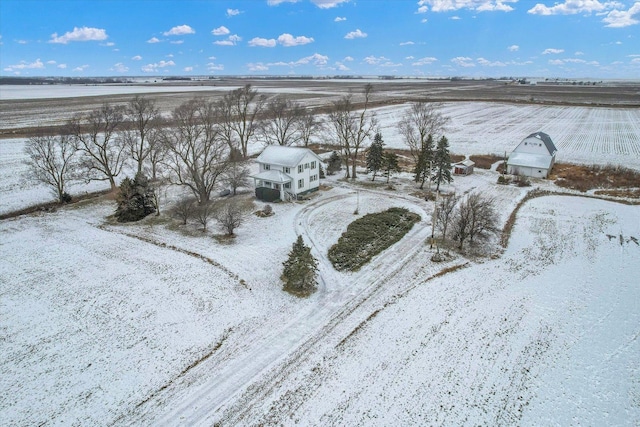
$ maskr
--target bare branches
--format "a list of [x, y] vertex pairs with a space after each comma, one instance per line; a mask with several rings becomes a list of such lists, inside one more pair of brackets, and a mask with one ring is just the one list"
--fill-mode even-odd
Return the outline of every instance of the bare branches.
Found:
[[86, 180], [104, 180], [109, 181], [112, 190], [116, 189], [115, 179], [121, 172], [126, 159], [124, 139], [118, 135], [124, 120], [124, 108], [105, 103], [101, 108], [84, 115], [75, 116], [68, 124], [71, 133], [78, 143], [79, 150], [83, 153], [82, 167], [86, 170]]
[[222, 127], [221, 134], [230, 149], [239, 148], [243, 157], [247, 158], [248, 152], [248, 142], [254, 135], [258, 128], [258, 115], [262, 110], [266, 101], [265, 96], [259, 96], [257, 90], [252, 90], [250, 83], [243, 87], [227, 93], [217, 105], [217, 113]]
[[159, 111], [153, 101], [137, 94], [129, 103], [126, 109], [126, 118], [133, 124], [132, 128], [124, 132], [124, 138], [129, 152], [132, 158], [137, 164], [137, 173], [141, 173], [146, 159], [149, 157], [152, 149], [152, 142], [149, 137], [154, 130], [154, 125], [159, 117]]
[[60, 203], [64, 203], [69, 196], [66, 193], [66, 185], [75, 175], [75, 169], [77, 165], [74, 161], [74, 157], [77, 151], [77, 147], [74, 140], [68, 135], [50, 136], [40, 135], [29, 138], [25, 147], [25, 153], [29, 156], [27, 162], [32, 176], [37, 180], [52, 187]]
[[[344, 154], [346, 166], [347, 165], [346, 178], [356, 179], [356, 165], [359, 149], [363, 147], [365, 139], [371, 137], [377, 126], [377, 121], [375, 113], [368, 111], [373, 87], [370, 83], [364, 86], [364, 107], [359, 113], [356, 111], [352, 101], [353, 95], [351, 94], [344, 96], [339, 100], [333, 102], [332, 108], [329, 114], [329, 120], [332, 125], [334, 135]], [[351, 160], [351, 175], [349, 171], [349, 163]]]
[[173, 173], [172, 180], [174, 184], [185, 186], [191, 190], [201, 204], [208, 202], [216, 181], [227, 169], [229, 149], [221, 136], [220, 128], [215, 119], [215, 107], [211, 102], [207, 102], [201, 99], [194, 99], [184, 103], [174, 110], [172, 116], [176, 128], [164, 131], [164, 141], [167, 151], [165, 163]]
[[304, 110], [299, 104], [289, 99], [282, 95], [278, 95], [266, 101], [265, 108], [265, 119], [259, 129], [259, 133], [264, 141], [268, 145], [274, 145], [289, 146], [297, 144], [301, 139], [302, 135], [298, 131], [298, 126]]
[[472, 193], [464, 200], [460, 204], [454, 215], [452, 223], [452, 232], [454, 240], [458, 243], [458, 249], [462, 250], [464, 242], [468, 239], [471, 244], [475, 239], [483, 238], [491, 234], [498, 233], [497, 214], [495, 211], [495, 202], [494, 198], [483, 196], [479, 193]]
[[442, 104], [421, 101], [412, 104], [410, 108], [404, 115], [398, 125], [398, 129], [404, 140], [408, 146], [416, 163], [420, 154], [424, 149], [429, 135], [436, 139], [445, 130], [450, 118], [441, 114]]

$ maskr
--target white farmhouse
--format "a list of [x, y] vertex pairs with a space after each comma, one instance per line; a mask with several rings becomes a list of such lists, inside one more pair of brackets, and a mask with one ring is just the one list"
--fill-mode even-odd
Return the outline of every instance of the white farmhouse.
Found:
[[322, 160], [308, 148], [280, 146], [268, 146], [256, 159], [259, 166], [259, 172], [252, 176], [256, 190], [256, 197], [268, 201], [273, 201], [274, 199], [287, 200], [318, 190], [319, 186], [320, 166]]
[[554, 165], [557, 149], [550, 137], [546, 133], [540, 132], [536, 132], [525, 138], [513, 151], [510, 155], [507, 161], [507, 173], [515, 175], [520, 175], [538, 178], [546, 178]]

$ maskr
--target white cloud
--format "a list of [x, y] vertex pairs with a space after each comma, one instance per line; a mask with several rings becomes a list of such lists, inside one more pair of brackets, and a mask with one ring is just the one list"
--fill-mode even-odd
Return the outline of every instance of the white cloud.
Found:
[[175, 57], [174, 56], [173, 54], [169, 54], [167, 55], [166, 56], [166, 57], [171, 58]]
[[461, 18], [459, 16], [455, 15], [451, 17], [450, 16], [450, 20], [461, 20]]
[[543, 55], [550, 54], [559, 54], [564, 52], [564, 49], [547, 48], [549, 49], [545, 49], [542, 53]]
[[218, 64], [213, 63], [215, 62], [211, 62], [207, 64], [207, 70], [211, 72], [224, 70], [224, 65]]
[[175, 65], [174, 61], [170, 60], [171, 61], [160, 61], [156, 63], [151, 63], [141, 67], [141, 71], [149, 73], [156, 72], [161, 68], [165, 68], [171, 66], [175, 66]]
[[401, 63], [394, 63], [390, 61], [388, 61], [381, 64], [379, 65], [382, 67], [400, 67], [404, 65]]
[[420, 0], [418, 2], [419, 10], [415, 13], [425, 13], [430, 5], [432, 12], [443, 12], [454, 11], [464, 9], [474, 10], [480, 12], [487, 12], [496, 11], [509, 12], [515, 10], [507, 3], [517, 3], [519, 0]]
[[176, 41], [172, 41], [169, 43], [174, 44], [183, 44], [184, 42], [184, 40], [174, 40]]
[[596, 12], [602, 12], [613, 7], [615, 5], [620, 3], [606, 1], [602, 2], [598, 0], [566, 0], [561, 3], [557, 2], [552, 6], [547, 6], [543, 4], [539, 3], [532, 8], [528, 10], [528, 14], [546, 15], [544, 16], [555, 15], [567, 15], [585, 13], [587, 14]]
[[576, 56], [580, 56], [584, 55], [584, 53], [580, 51], [577, 51], [573, 54]]
[[236, 35], [231, 35], [225, 40], [221, 40], [215, 41], [212, 43], [218, 45], [223, 46], [234, 46], [243, 39], [240, 36]]
[[230, 33], [230, 31], [227, 27], [223, 26], [220, 26], [220, 27], [213, 29], [211, 33], [214, 35], [218, 36], [222, 35], [226, 35]]
[[334, 22], [340, 22], [345, 21], [348, 19], [345, 17], [336, 17], [334, 20]]
[[308, 44], [314, 42], [314, 40], [312, 37], [300, 36], [295, 37], [288, 33], [284, 33], [279, 36], [277, 40], [282, 46], [289, 47], [303, 45]]
[[122, 63], [117, 63], [109, 70], [117, 72], [124, 73], [129, 71], [129, 68], [127, 67]]
[[406, 42], [401, 42], [399, 45], [401, 46], [412, 45], [416, 44], [412, 41], [408, 41]]
[[28, 41], [24, 40], [16, 40], [16, 43], [24, 45], [28, 43]]
[[12, 72], [16, 70], [31, 69], [41, 69], [46, 68], [44, 64], [40, 59], [36, 59], [36, 61], [29, 63], [25, 61], [21, 61], [17, 64], [13, 65], [10, 65], [4, 68], [5, 72], [6, 71]]
[[404, 58], [407, 60], [412, 60], [416, 58], [413, 56], [408, 56]]
[[239, 11], [241, 10], [236, 9], [232, 9], [228, 8], [226, 11], [226, 15], [229, 17], [236, 16], [243, 12]]
[[258, 71], [266, 71], [270, 69], [265, 65], [262, 63], [250, 63], [246, 65], [248, 69], [253, 72]]
[[340, 71], [350, 71], [350, 68], [349, 68], [341, 62], [336, 62], [335, 64], [337, 69]]
[[208, 57], [209, 60], [213, 60], [212, 61], [217, 59], [217, 57], [213, 56]]
[[276, 6], [282, 3], [296, 3], [300, 0], [268, 0], [267, 3], [270, 6]]
[[194, 71], [192, 70], [195, 69], [191, 66], [187, 66], [189, 67], [184, 67], [183, 71], [188, 72]]
[[142, 57], [139, 55], [135, 55], [137, 56], [134, 56], [130, 59], [135, 61], [142, 60]]
[[329, 58], [327, 56], [316, 53], [312, 55], [305, 57], [295, 62], [296, 65], [301, 65], [305, 64], [312, 63], [317, 66], [322, 66], [327, 64]]
[[475, 67], [475, 64], [471, 61], [473, 61], [472, 58], [466, 57], [456, 57], [450, 60], [452, 62], [457, 65], [463, 67]]
[[85, 64], [86, 65], [79, 66], [73, 69], [74, 72], [84, 72], [88, 67], [89, 69], [89, 65]]
[[115, 46], [115, 43], [113, 42], [108, 42], [100, 45], [103, 46], [110, 47]]
[[512, 45], [507, 48], [507, 49], [512, 52], [516, 52], [519, 51], [519, 46], [517, 45]]
[[56, 67], [60, 69], [65, 69], [67, 68], [67, 64], [60, 64]]
[[315, 4], [318, 7], [322, 9], [327, 9], [331, 8], [336, 7], [342, 3], [348, 2], [351, 0], [311, 0], [311, 2]]
[[70, 42], [97, 41], [107, 40], [108, 36], [106, 30], [102, 29], [87, 27], [74, 27], [74, 31], [68, 32], [59, 37], [57, 33], [52, 33], [49, 43], [55, 43], [66, 44]]
[[428, 21], [428, 19], [426, 18], [423, 19], [419, 22], [423, 23], [427, 23]]
[[350, 56], [348, 56], [344, 58], [343, 61], [349, 61], [347, 62], [354, 61], [354, 58]]
[[188, 25], [179, 25], [181, 26], [176, 26], [172, 28], [168, 31], [163, 33], [164, 36], [173, 36], [180, 35], [195, 34], [195, 30], [191, 27]]
[[368, 56], [363, 59], [363, 61], [370, 65], [376, 65], [381, 63], [385, 61], [389, 61], [389, 59], [383, 56], [378, 57], [372, 56]]
[[256, 37], [254, 38], [248, 42], [248, 45], [252, 47], [275, 47], [276, 45], [276, 40], [274, 39], [268, 39]]
[[[413, 66], [420, 66], [429, 65], [439, 60], [436, 59], [438, 58], [432, 57], [424, 57], [412, 63]], [[409, 59], [409, 58], [410, 57], [406, 58]], [[413, 59], [412, 56], [411, 59]]]
[[640, 21], [640, 2], [637, 2], [626, 11], [621, 11], [616, 9], [609, 12], [605, 18], [603, 18], [603, 22], [607, 23], [606, 27], [616, 28], [620, 28], [638, 24]]
[[507, 65], [508, 64], [498, 61], [490, 61], [484, 58], [480, 57], [476, 59], [478, 63], [479, 64], [483, 66], [496, 67], [502, 67]]
[[362, 32], [360, 29], [355, 29], [357, 30], [348, 33], [344, 38], [346, 39], [365, 38], [367, 37], [367, 33]]
[[55, 65], [57, 62], [54, 60], [50, 60], [46, 62], [48, 63], [46, 64], [51, 65]]
[[152, 44], [161, 42], [161, 40], [155, 37], [150, 38], [152, 39], [147, 40], [147, 44], [148, 43]]

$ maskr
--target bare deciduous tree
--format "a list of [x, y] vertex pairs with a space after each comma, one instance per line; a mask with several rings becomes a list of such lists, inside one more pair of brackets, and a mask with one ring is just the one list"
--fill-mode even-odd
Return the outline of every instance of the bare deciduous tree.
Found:
[[214, 215], [221, 229], [226, 232], [226, 235], [233, 236], [236, 229], [243, 223], [247, 215], [247, 211], [243, 204], [235, 199], [230, 199], [217, 208]]
[[85, 177], [87, 181], [94, 180], [107, 180], [114, 191], [117, 187], [115, 180], [122, 170], [126, 159], [124, 142], [118, 133], [121, 129], [124, 118], [124, 108], [106, 103], [101, 108], [84, 115], [77, 115], [69, 121], [68, 125], [71, 133], [77, 141], [79, 150], [83, 153], [82, 166], [86, 172]]
[[164, 132], [164, 140], [167, 151], [165, 163], [173, 173], [170, 178], [172, 182], [177, 185], [185, 186], [191, 190], [201, 205], [208, 202], [217, 180], [227, 169], [229, 150], [220, 135], [220, 130], [215, 118], [215, 108], [212, 103], [199, 99], [193, 99], [182, 104], [173, 111], [172, 116], [175, 127]]
[[258, 95], [258, 91], [251, 88], [250, 83], [243, 87], [232, 91], [226, 94], [218, 104], [217, 113], [222, 126], [221, 134], [224, 138], [230, 149], [238, 148], [245, 159], [248, 155], [248, 144], [258, 128], [258, 115], [262, 111], [266, 98]]
[[455, 211], [452, 223], [452, 233], [455, 241], [458, 242], [458, 248], [462, 251], [464, 242], [468, 239], [472, 244], [474, 239], [485, 237], [490, 234], [498, 232], [497, 219], [497, 215], [495, 209], [495, 202], [494, 198], [484, 196], [479, 193], [472, 193], [464, 200], [459, 205], [458, 209]]
[[311, 140], [311, 138], [314, 134], [323, 132], [325, 127], [324, 121], [313, 111], [303, 108], [297, 123], [298, 131], [300, 135], [300, 141], [303, 146], [307, 148]]
[[438, 229], [441, 233], [441, 238], [443, 241], [446, 239], [448, 228], [452, 220], [453, 216], [454, 210], [460, 198], [454, 194], [448, 195], [443, 195], [437, 204], [436, 211], [436, 224]]
[[209, 220], [212, 216], [216, 208], [213, 202], [209, 201], [201, 204], [195, 208], [195, 216], [197, 220], [203, 227], [203, 233], [207, 231], [207, 227]]
[[[346, 166], [346, 178], [356, 179], [356, 167], [358, 154], [359, 150], [363, 147], [365, 139], [370, 137], [374, 131], [377, 125], [377, 120], [374, 113], [369, 111], [370, 104], [373, 86], [370, 84], [365, 85], [363, 93], [364, 97], [363, 108], [358, 112], [352, 100], [354, 95], [349, 94], [334, 102], [329, 116], [329, 120], [333, 128], [334, 135], [343, 152]], [[351, 174], [349, 171], [349, 166], [351, 166]]]
[[289, 99], [283, 95], [277, 95], [266, 102], [264, 110], [265, 118], [259, 128], [259, 134], [267, 145], [274, 145], [289, 146], [297, 144], [301, 139], [301, 135], [298, 131], [298, 125], [304, 110], [299, 104]]
[[26, 162], [29, 167], [31, 176], [37, 180], [52, 187], [60, 203], [65, 202], [68, 197], [66, 190], [67, 183], [75, 177], [75, 166], [74, 159], [77, 149], [74, 139], [67, 135], [52, 136], [40, 134], [36, 136], [29, 138], [25, 146], [25, 152], [28, 157]]
[[430, 134], [434, 139], [443, 133], [450, 118], [441, 114], [442, 104], [438, 103], [420, 101], [412, 104], [398, 124], [398, 129], [405, 142], [409, 147], [411, 154], [417, 163], [420, 153], [424, 153], [426, 143]]
[[223, 181], [231, 190], [234, 197], [237, 193], [237, 189], [241, 187], [245, 187], [249, 186], [249, 180], [250, 172], [244, 163], [236, 161], [231, 161], [229, 166], [223, 177]]
[[176, 203], [171, 210], [171, 215], [181, 220], [183, 225], [186, 225], [188, 220], [193, 216], [196, 208], [197, 202], [194, 198], [186, 197]]
[[129, 103], [126, 109], [126, 119], [130, 121], [132, 128], [123, 132], [123, 136], [127, 145], [128, 150], [132, 158], [137, 163], [137, 173], [142, 173], [145, 161], [150, 155], [153, 141], [149, 137], [153, 131], [153, 127], [156, 123], [159, 116], [159, 111], [155, 104], [155, 102], [143, 96], [136, 95]]

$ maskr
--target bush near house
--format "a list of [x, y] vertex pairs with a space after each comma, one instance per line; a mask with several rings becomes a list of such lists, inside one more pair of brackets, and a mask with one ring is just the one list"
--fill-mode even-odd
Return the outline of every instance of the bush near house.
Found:
[[412, 228], [414, 224], [420, 221], [420, 216], [403, 208], [391, 208], [386, 211], [366, 215], [351, 223], [335, 245], [330, 248], [328, 255], [335, 269], [339, 271], [356, 271], [371, 260], [375, 256], [398, 241]]

